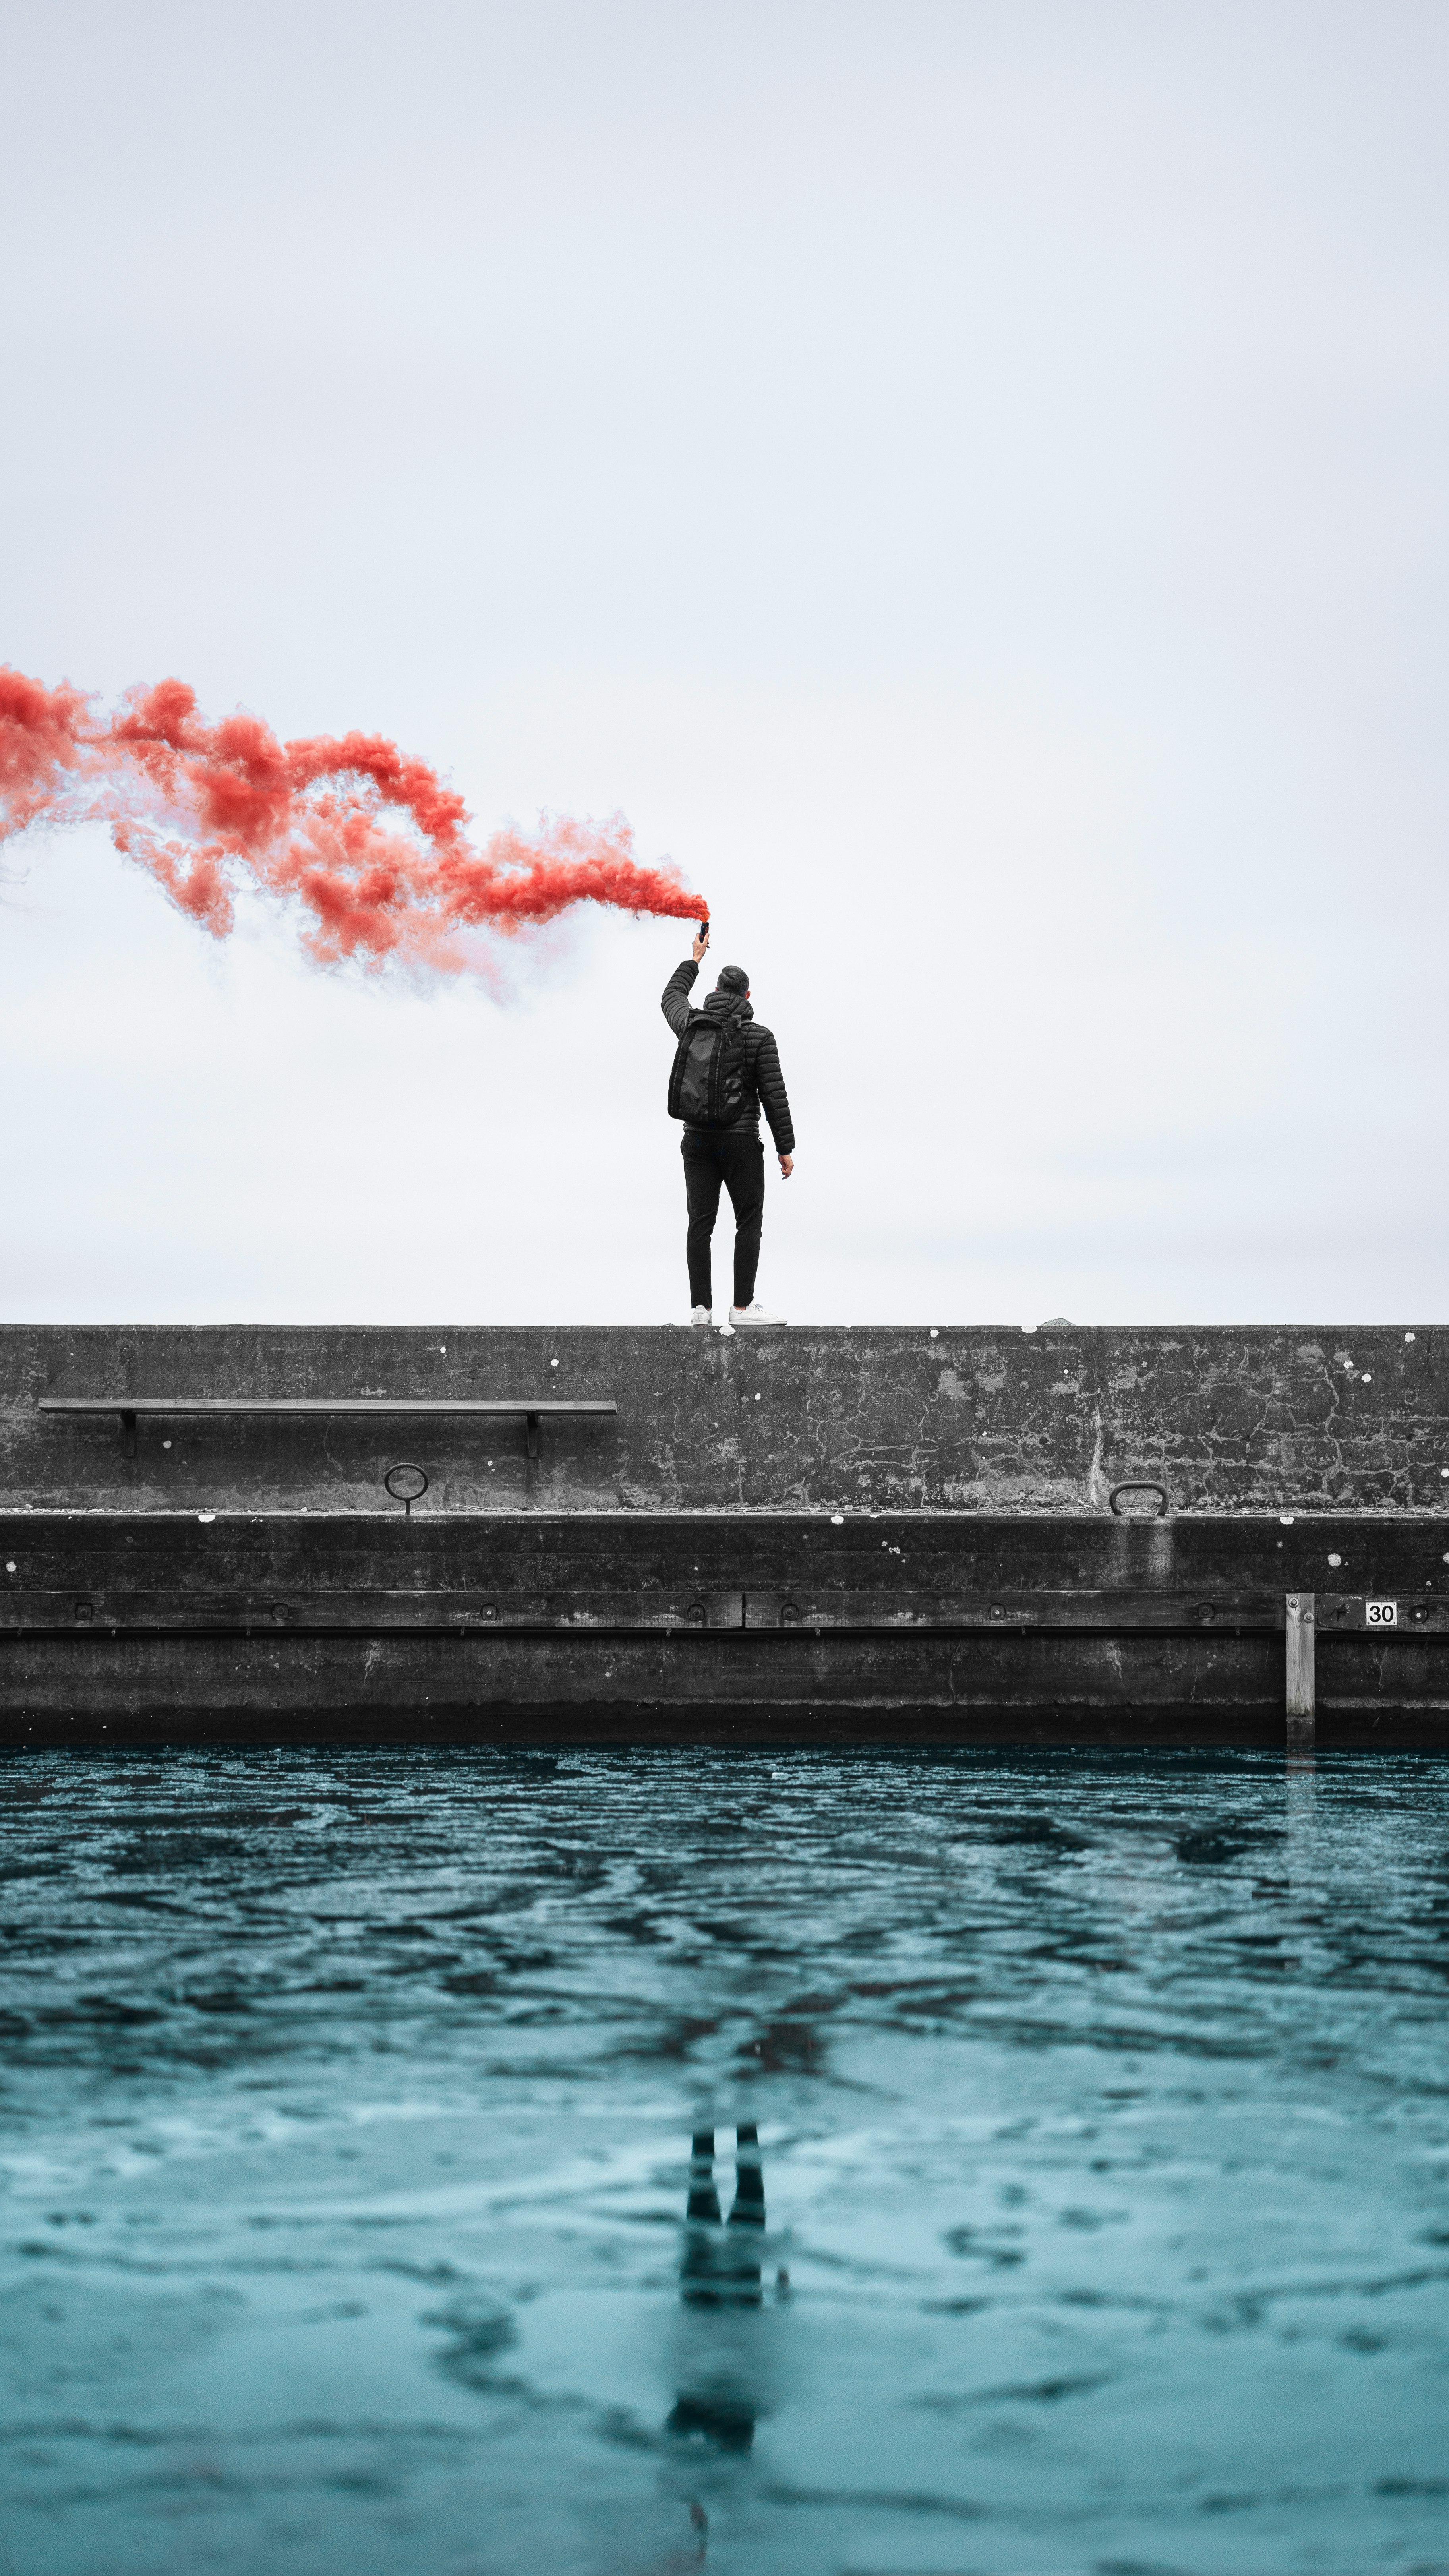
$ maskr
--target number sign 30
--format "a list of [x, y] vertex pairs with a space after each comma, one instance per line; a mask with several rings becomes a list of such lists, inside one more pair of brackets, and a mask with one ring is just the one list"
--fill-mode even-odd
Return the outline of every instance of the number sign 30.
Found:
[[1397, 1601], [1390, 1599], [1367, 1599], [1365, 1605], [1365, 1619], [1367, 1627], [1380, 1629], [1397, 1627]]

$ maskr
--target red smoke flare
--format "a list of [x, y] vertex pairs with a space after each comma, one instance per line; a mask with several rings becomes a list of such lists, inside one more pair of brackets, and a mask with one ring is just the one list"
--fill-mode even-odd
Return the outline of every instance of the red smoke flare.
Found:
[[457, 934], [485, 926], [506, 931], [549, 921], [575, 902], [592, 901], [636, 913], [705, 919], [709, 907], [687, 891], [674, 867], [642, 865], [622, 816], [600, 824], [545, 817], [532, 836], [501, 828], [479, 849], [467, 838], [465, 805], [423, 761], [404, 755], [385, 737], [359, 734], [280, 742], [259, 719], [241, 712], [213, 726], [199, 716], [192, 689], [175, 678], [129, 692], [109, 719], [97, 718], [92, 698], [64, 684], [54, 690], [0, 665], [0, 842], [38, 822], [108, 821], [115, 846], [147, 869], [177, 905], [220, 939], [232, 929], [238, 879], [276, 896], [296, 896], [309, 916], [302, 941], [322, 961], [359, 955], [375, 967], [391, 956], [453, 972], [470, 962]]

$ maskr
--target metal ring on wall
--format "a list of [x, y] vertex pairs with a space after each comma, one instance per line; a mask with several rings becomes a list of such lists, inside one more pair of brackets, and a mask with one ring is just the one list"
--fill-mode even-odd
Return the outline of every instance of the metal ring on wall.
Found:
[[392, 1498], [404, 1502], [406, 1515], [410, 1517], [412, 1503], [417, 1500], [428, 1490], [429, 1480], [425, 1472], [417, 1465], [410, 1463], [400, 1463], [386, 1470], [383, 1480], [385, 1488]]

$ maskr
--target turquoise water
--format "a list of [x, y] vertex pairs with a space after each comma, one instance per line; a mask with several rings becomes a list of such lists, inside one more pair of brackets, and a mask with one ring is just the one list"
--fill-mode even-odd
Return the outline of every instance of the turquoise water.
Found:
[[3, 2542], [6, 2576], [164, 2576], [199, 2569], [304, 2576], [740, 2571], [740, 2576], [1080, 2576], [1449, 2569], [1449, 1766], [1429, 1759], [1343, 1758], [1287, 1775], [1281, 1761], [1052, 1757], [520, 1754], [394, 1750], [9, 1759], [3, 1795]]

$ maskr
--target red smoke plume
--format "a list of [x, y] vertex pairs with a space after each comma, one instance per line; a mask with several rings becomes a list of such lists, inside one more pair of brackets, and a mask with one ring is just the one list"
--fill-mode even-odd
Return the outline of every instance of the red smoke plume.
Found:
[[551, 920], [571, 904], [588, 900], [640, 914], [706, 918], [708, 906], [687, 891], [673, 866], [648, 867], [635, 858], [630, 827], [618, 815], [604, 824], [545, 818], [532, 836], [501, 828], [479, 849], [467, 838], [465, 805], [423, 761], [403, 755], [387, 738], [356, 733], [281, 743], [260, 720], [242, 712], [211, 726], [197, 713], [194, 691], [175, 678], [129, 692], [113, 715], [100, 719], [90, 697], [64, 684], [54, 690], [0, 665], [0, 841], [37, 824], [105, 819], [116, 847], [150, 871], [176, 905], [220, 939], [232, 929], [236, 882], [300, 901], [309, 917], [303, 943], [323, 961], [359, 955], [374, 966], [391, 956], [451, 971], [470, 962], [457, 934], [484, 926], [507, 931]]

